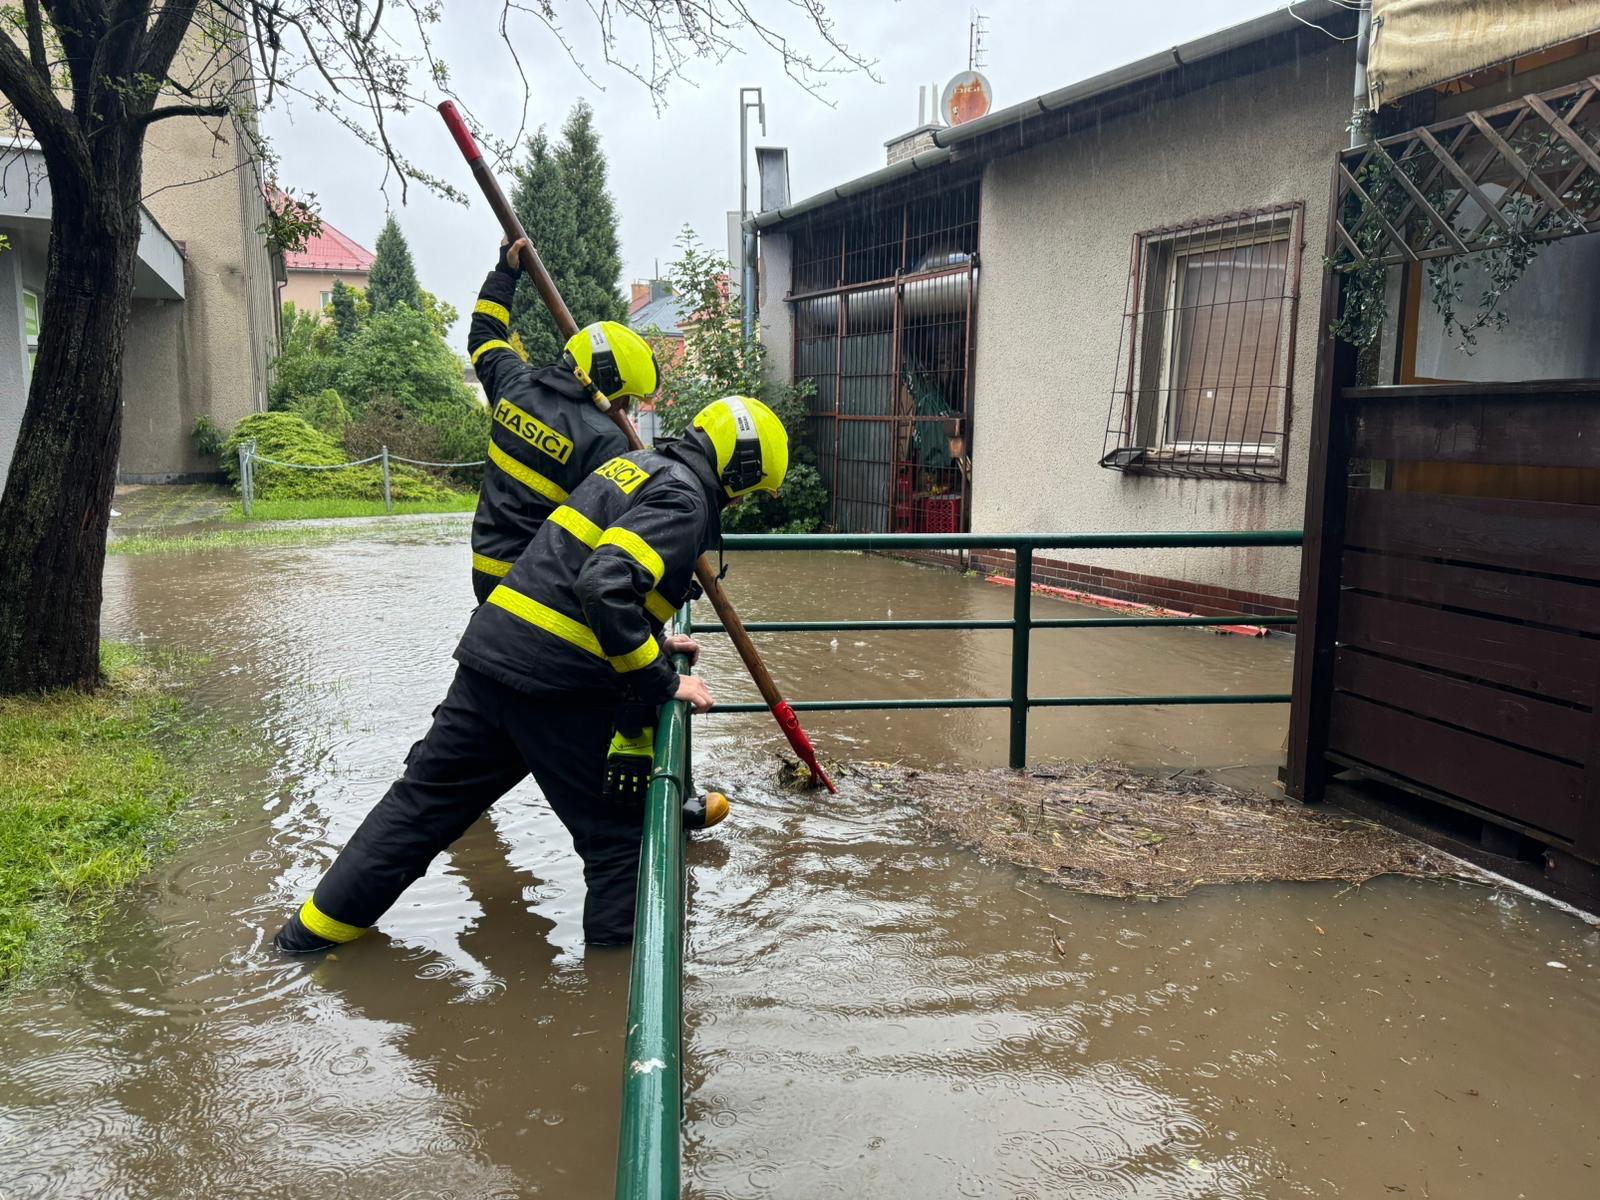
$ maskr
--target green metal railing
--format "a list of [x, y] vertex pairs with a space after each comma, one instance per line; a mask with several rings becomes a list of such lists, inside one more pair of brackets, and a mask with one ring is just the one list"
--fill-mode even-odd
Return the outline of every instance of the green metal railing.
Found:
[[[646, 801], [629, 994], [622, 1115], [616, 1174], [616, 1197], [628, 1200], [677, 1200], [680, 1194], [681, 996], [685, 885], [682, 805], [691, 785], [688, 707], [676, 699], [664, 705], [657, 725], [655, 758]], [[687, 605], [674, 622], [678, 632], [689, 631]], [[681, 673], [690, 670], [686, 657], [678, 656], [674, 664]]]
[[[1139, 617], [1032, 618], [1033, 552], [1048, 549], [1299, 547], [1301, 531], [1220, 531], [1216, 532], [1114, 533], [1066, 535], [902, 534], [731, 535], [724, 540], [728, 550], [779, 551], [827, 550], [888, 551], [1010, 550], [1015, 554], [1013, 616], [1008, 620], [775, 621], [747, 623], [750, 633], [912, 630], [1010, 630], [1012, 635], [1012, 676], [1009, 696], [791, 702], [795, 712], [1005, 708], [1010, 712], [1008, 765], [1021, 769], [1027, 762], [1028, 713], [1035, 708], [1288, 703], [1289, 694], [1239, 693], [1165, 695], [1029, 696], [1031, 633], [1036, 629], [1132, 628], [1162, 626], [1295, 625], [1293, 616]], [[716, 714], [765, 712], [764, 703], [718, 704]], [[697, 633], [726, 632], [722, 625], [700, 625]]]
[[[682, 803], [693, 786], [687, 706], [675, 700], [664, 706], [657, 728], [655, 760], [646, 802], [628, 1011], [623, 1102], [615, 1194], [618, 1200], [675, 1200], [680, 1195], [681, 1019], [685, 881]], [[1168, 626], [1293, 625], [1296, 618], [1259, 616], [1032, 618], [1033, 552], [1044, 549], [1295, 547], [1303, 540], [1299, 531], [1244, 532], [1057, 535], [737, 535], [724, 540], [729, 550], [910, 550], [997, 549], [1015, 552], [1013, 617], [1008, 620], [769, 621], [746, 624], [751, 633], [905, 630], [1009, 630], [1013, 641], [1010, 696], [793, 702], [796, 711], [858, 711], [908, 709], [1007, 708], [1010, 712], [1010, 765], [1026, 765], [1028, 711], [1041, 707], [1288, 703], [1290, 695], [1237, 693], [1181, 695], [1029, 696], [1028, 685], [1032, 630]], [[718, 704], [715, 713], [765, 712], [765, 704]], [[676, 632], [691, 630], [687, 605], [674, 621]], [[697, 626], [696, 633], [723, 632], [721, 625]], [[675, 665], [687, 672], [688, 662], [680, 656]]]

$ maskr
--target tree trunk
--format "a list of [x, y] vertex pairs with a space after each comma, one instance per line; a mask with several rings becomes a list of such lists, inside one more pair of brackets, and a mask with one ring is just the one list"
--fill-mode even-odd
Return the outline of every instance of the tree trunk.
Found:
[[84, 181], [61, 177], [52, 169], [53, 211], [40, 343], [26, 408], [0, 510], [0, 693], [11, 694], [59, 688], [91, 689], [100, 682], [99, 629], [106, 538], [121, 435], [121, 372], [140, 232], [139, 153], [122, 147], [101, 159], [105, 173]]

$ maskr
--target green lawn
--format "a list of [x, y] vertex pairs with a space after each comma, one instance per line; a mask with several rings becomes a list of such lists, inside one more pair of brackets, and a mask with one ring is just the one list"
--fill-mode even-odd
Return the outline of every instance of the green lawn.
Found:
[[[253, 503], [251, 516], [246, 519], [239, 504], [232, 504], [226, 518], [233, 521], [279, 521], [384, 516], [386, 511], [381, 500], [349, 499], [283, 499], [279, 500], [257, 500]], [[477, 493], [462, 492], [446, 498], [424, 501], [395, 501], [392, 514], [399, 515], [462, 512], [472, 512], [477, 504]]]
[[199, 740], [196, 729], [171, 692], [172, 665], [122, 646], [106, 645], [101, 653], [109, 684], [94, 695], [67, 692], [24, 698], [0, 698], [0, 988], [19, 974], [42, 974], [91, 931], [120, 893], [149, 868], [154, 856], [171, 844], [179, 813], [195, 794], [195, 780], [188, 765]]

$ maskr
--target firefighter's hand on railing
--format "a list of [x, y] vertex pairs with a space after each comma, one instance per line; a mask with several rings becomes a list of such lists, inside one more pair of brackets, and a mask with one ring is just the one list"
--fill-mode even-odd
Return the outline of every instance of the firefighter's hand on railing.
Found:
[[664, 647], [669, 656], [680, 654], [688, 656], [691, 667], [697, 664], [701, 648], [700, 644], [690, 636], [683, 634], [671, 634], [665, 640]]
[[692, 712], [698, 714], [708, 712], [713, 706], [714, 700], [708, 687], [701, 677], [689, 675], [681, 675], [676, 693], [674, 698], [688, 704]]

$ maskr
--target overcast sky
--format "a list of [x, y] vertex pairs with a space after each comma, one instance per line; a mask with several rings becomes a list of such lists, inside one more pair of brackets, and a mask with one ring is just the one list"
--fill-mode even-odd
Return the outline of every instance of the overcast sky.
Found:
[[[757, 45], [723, 63], [695, 63], [669, 90], [666, 107], [657, 114], [644, 87], [600, 62], [596, 29], [586, 4], [557, 3], [569, 16], [568, 33], [596, 81], [585, 80], [552, 37], [530, 20], [518, 30], [517, 45], [533, 79], [527, 126], [546, 125], [554, 134], [579, 96], [592, 104], [609, 161], [611, 188], [619, 209], [625, 286], [671, 260], [678, 230], [687, 223], [708, 243], [726, 252], [725, 212], [738, 206], [738, 93], [740, 86], [762, 86], [768, 112], [765, 138], [752, 120], [751, 142], [789, 147], [793, 199], [875, 169], [885, 163], [884, 141], [915, 126], [919, 83], [942, 83], [967, 66], [970, 2], [948, 0], [830, 0], [840, 36], [851, 48], [876, 61], [877, 83], [862, 73], [831, 80], [820, 102], [786, 79], [775, 54]], [[474, 195], [471, 208], [438, 199], [413, 186], [403, 207], [397, 187], [381, 193], [382, 164], [373, 153], [305, 106], [270, 111], [266, 123], [281, 160], [281, 180], [300, 193], [316, 193], [325, 218], [370, 249], [390, 204], [412, 247], [421, 284], [467, 312], [498, 243], [499, 233], [486, 204]], [[1266, 0], [987, 0], [986, 73], [1000, 108], [1282, 6]], [[498, 135], [508, 138], [517, 130], [523, 92], [507, 50], [475, 15], [501, 8], [484, 0], [450, 0], [434, 40], [465, 100]], [[394, 121], [391, 133], [404, 155], [471, 192], [472, 181], [435, 112], [422, 108]], [[794, 11], [784, 0], [754, 0], [780, 20]]]

